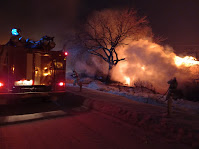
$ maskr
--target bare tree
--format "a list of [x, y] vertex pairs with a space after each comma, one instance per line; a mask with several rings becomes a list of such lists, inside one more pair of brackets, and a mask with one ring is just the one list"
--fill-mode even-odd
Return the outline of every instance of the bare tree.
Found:
[[108, 71], [107, 80], [108, 82], [110, 79], [110, 72], [113, 67], [113, 66], [117, 65], [119, 61], [125, 60], [125, 58], [119, 58], [117, 51], [117, 49], [119, 46], [127, 44], [127, 39], [133, 40], [137, 40], [143, 37], [149, 36], [153, 36], [150, 28], [148, 27], [146, 17], [138, 17], [136, 11], [132, 9], [133, 10], [105, 10], [96, 12], [88, 18], [83, 28], [78, 35], [81, 41], [91, 54], [101, 57], [104, 61], [108, 63], [109, 67]]

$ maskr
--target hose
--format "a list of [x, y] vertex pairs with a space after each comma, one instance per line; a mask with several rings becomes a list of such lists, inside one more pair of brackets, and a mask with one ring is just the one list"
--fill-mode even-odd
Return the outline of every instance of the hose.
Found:
[[[158, 99], [158, 100], [162, 98], [168, 93], [169, 89], [168, 87], [168, 90], [159, 98]], [[166, 100], [165, 99], [165, 101], [166, 101]]]

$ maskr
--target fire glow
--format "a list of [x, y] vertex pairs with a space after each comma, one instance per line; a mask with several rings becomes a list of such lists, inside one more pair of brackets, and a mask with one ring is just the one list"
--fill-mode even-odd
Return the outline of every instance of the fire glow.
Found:
[[125, 85], [126, 83], [129, 87], [131, 83], [131, 79], [128, 77], [124, 77], [126, 81]]
[[176, 65], [179, 66], [183, 65], [187, 67], [194, 66], [195, 65], [199, 65], [199, 61], [195, 60], [197, 59], [191, 56], [185, 56], [184, 58], [178, 57], [180, 56], [175, 56], [174, 60]]
[[168, 87], [167, 81], [174, 77], [181, 81], [188, 80], [195, 73], [191, 69], [199, 64], [199, 61], [196, 60], [196, 58], [190, 56], [186, 56], [182, 58], [176, 55], [171, 47], [167, 46], [164, 47], [155, 43], [154, 43], [149, 40], [142, 39], [140, 40], [131, 42], [127, 46], [118, 48], [118, 54], [121, 58], [125, 58], [125, 61], [120, 62], [113, 68], [112, 73], [112, 79], [122, 83], [130, 86], [134, 86], [135, 82], [139, 81], [151, 83], [159, 92], [165, 92]]

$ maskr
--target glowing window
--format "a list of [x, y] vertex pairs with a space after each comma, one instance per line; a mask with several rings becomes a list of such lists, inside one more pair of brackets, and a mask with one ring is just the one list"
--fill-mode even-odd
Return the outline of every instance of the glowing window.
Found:
[[63, 63], [59, 62], [56, 62], [55, 64], [56, 68], [61, 69], [63, 68]]

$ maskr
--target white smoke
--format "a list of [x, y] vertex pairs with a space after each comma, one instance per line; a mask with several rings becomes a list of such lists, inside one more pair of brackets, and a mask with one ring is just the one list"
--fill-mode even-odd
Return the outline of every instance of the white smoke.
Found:
[[180, 82], [184, 80], [187, 80], [190, 75], [190, 71], [182, 67], [181, 68], [177, 67], [174, 61], [174, 58], [176, 55], [170, 47], [164, 47], [152, 42], [148, 40], [142, 40], [144, 39], [138, 41], [134, 41], [130, 43], [130, 44], [124, 47], [119, 48], [118, 50], [118, 54], [120, 58], [124, 58], [125, 56], [125, 61], [120, 62], [113, 68], [112, 73], [112, 79], [121, 82], [125, 84], [127, 76], [131, 81], [131, 85], [133, 86], [135, 81], [139, 79], [143, 81], [146, 81], [152, 83], [158, 91], [162, 92], [165, 91], [168, 86], [167, 81], [173, 78], [173, 77], [177, 77], [177, 80]]

